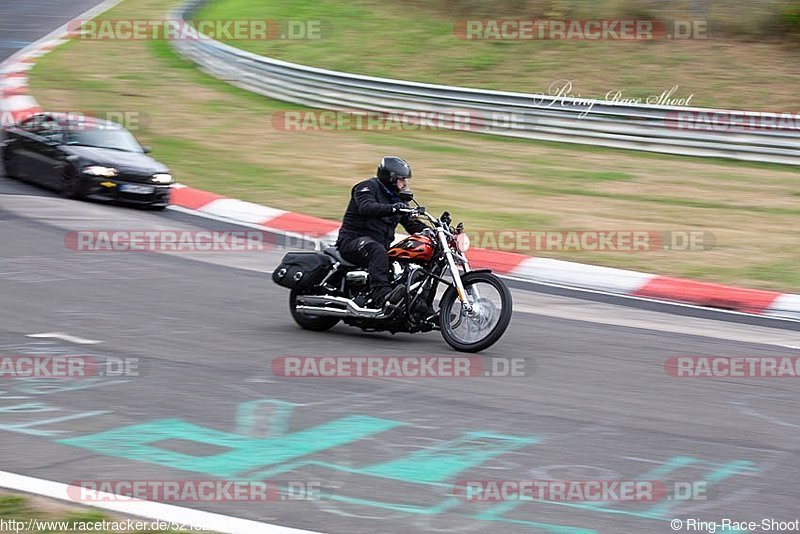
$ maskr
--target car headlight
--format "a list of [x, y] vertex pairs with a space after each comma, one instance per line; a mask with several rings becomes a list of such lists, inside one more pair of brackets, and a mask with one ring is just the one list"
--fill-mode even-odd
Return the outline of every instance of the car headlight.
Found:
[[172, 175], [168, 173], [160, 173], [152, 176], [152, 182], [159, 184], [168, 184], [172, 182]]
[[99, 166], [88, 166], [83, 169], [83, 173], [92, 176], [96, 176], [108, 178], [114, 177], [118, 175], [118, 172], [115, 168]]

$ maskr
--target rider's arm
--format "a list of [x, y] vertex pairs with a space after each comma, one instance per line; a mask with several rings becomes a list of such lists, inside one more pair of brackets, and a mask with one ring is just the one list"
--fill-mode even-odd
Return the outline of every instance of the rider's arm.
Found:
[[359, 212], [362, 216], [373, 218], [377, 218], [384, 217], [393, 213], [393, 208], [391, 204], [376, 201], [376, 192], [366, 183], [361, 183], [354, 188], [353, 197], [358, 206]]

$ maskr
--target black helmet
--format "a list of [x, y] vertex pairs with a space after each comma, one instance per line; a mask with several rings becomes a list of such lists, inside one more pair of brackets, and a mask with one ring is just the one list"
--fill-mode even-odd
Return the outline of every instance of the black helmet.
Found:
[[388, 187], [392, 187], [397, 189], [396, 183], [398, 179], [410, 179], [413, 175], [409, 164], [404, 160], [400, 158], [391, 156], [385, 156], [381, 161], [377, 169], [377, 176], [382, 183]]

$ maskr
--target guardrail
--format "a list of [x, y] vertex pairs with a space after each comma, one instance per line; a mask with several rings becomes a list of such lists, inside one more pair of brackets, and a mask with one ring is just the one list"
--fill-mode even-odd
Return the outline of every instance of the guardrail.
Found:
[[[466, 112], [466, 120], [472, 123], [454, 122], [450, 127], [513, 137], [611, 147], [662, 153], [800, 165], [800, 114], [781, 128], [763, 127], [764, 113], [687, 107], [624, 105], [607, 101], [597, 101], [588, 115], [586, 106], [566, 105], [556, 97], [429, 84], [358, 75], [305, 66], [257, 55], [208, 38], [171, 41], [172, 46], [183, 56], [199, 65], [202, 70], [233, 85], [275, 99], [323, 109], [393, 113], [419, 113]], [[720, 128], [720, 123], [709, 124], [695, 121], [701, 115], [734, 119], [742, 123], [755, 120], [756, 127], [730, 126], [724, 131], [706, 131]], [[207, 0], [191, 0], [170, 14], [170, 19], [187, 20], [186, 16]]]

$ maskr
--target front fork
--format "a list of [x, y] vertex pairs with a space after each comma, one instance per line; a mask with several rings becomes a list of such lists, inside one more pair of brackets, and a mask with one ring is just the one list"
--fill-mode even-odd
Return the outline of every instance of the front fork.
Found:
[[[460, 273], [457, 267], [445, 233], [442, 229], [437, 229], [437, 235], [441, 246], [447, 260], [456, 289], [459, 298], [465, 311], [471, 315], [473, 312], [473, 306], [465, 289], [462, 282]], [[465, 259], [465, 269], [468, 270], [468, 264]]]

